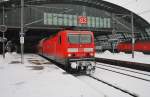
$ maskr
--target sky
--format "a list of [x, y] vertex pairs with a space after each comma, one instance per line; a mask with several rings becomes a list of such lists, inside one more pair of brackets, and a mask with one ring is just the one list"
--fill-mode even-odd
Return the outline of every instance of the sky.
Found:
[[105, 1], [113, 3], [123, 7], [137, 14], [150, 23], [150, 0], [103, 0]]

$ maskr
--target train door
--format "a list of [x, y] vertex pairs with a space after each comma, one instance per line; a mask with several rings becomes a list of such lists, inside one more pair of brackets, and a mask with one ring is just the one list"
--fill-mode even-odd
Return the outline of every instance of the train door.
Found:
[[62, 50], [61, 46], [62, 42], [62, 38], [60, 34], [58, 37], [58, 41], [57, 45], [58, 43], [58, 49], [60, 55], [61, 53], [61, 48]]
[[61, 34], [58, 34], [57, 40], [56, 43], [56, 52], [57, 60], [61, 62], [62, 60], [62, 48], [63, 50], [62, 43], [62, 38]]

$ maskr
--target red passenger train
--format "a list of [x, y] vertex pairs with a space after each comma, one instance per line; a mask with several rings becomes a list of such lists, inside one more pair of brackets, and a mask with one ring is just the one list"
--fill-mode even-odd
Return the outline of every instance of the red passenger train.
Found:
[[[135, 42], [134, 49], [136, 51], [138, 51], [146, 53], [150, 53], [150, 40], [138, 40]], [[130, 42], [120, 42], [119, 44], [118, 42], [117, 49], [119, 52], [131, 52], [132, 50], [132, 43]]]
[[95, 61], [94, 57], [95, 53], [95, 48], [93, 32], [87, 31], [80, 31], [64, 30], [59, 32], [55, 35], [45, 39], [43, 39], [39, 42], [38, 49], [39, 53], [44, 56], [62, 64], [67, 68], [65, 69], [70, 69], [82, 71], [87, 71], [85, 72], [90, 73], [94, 71], [95, 69]]

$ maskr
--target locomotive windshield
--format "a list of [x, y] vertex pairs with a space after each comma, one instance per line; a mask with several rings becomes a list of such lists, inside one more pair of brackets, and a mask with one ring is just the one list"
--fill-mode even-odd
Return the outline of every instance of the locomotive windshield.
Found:
[[92, 41], [92, 36], [89, 34], [69, 34], [68, 37], [69, 42], [72, 43], [91, 43]]

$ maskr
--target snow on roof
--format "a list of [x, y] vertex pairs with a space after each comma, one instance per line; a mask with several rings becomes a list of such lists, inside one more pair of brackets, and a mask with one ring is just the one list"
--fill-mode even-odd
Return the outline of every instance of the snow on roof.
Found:
[[131, 11], [140, 16], [144, 19], [150, 23], [150, 7], [149, 3], [150, 5], [150, 0], [103, 0], [117, 5], [118, 5], [123, 7]]

